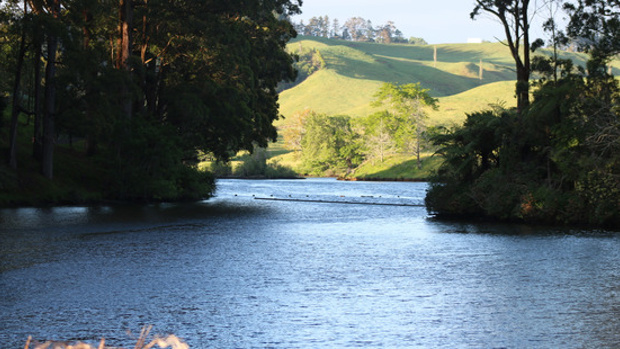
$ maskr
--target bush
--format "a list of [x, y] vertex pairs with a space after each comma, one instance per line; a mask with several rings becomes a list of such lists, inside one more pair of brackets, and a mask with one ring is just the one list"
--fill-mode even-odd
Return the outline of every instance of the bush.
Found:
[[280, 164], [274, 161], [274, 162], [268, 164], [266, 168], [265, 177], [270, 179], [279, 178], [298, 178], [299, 176], [294, 170], [290, 168]]
[[230, 163], [231, 162], [219, 161], [220, 160], [211, 162], [210, 167], [209, 165], [209, 170], [213, 175], [214, 176], [219, 178], [223, 177], [227, 177], [231, 175], [232, 175], [232, 167]]
[[297, 178], [298, 176], [296, 172], [290, 168], [282, 165], [274, 161], [268, 164], [267, 161], [267, 151], [263, 148], [257, 148], [253, 153], [242, 157], [243, 163], [235, 169], [233, 175], [238, 177], [253, 178], [266, 178], [270, 179], [279, 178]]
[[241, 177], [264, 177], [266, 172], [267, 164], [266, 165], [267, 156], [265, 148], [256, 148], [252, 154], [249, 154], [242, 157], [242, 163], [239, 167], [235, 169], [234, 175]]

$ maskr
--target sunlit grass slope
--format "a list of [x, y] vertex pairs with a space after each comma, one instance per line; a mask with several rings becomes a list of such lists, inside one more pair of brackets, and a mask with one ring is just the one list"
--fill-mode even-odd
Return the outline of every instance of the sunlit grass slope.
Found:
[[356, 169], [355, 173], [348, 176], [357, 178], [366, 179], [423, 180], [428, 179], [441, 163], [441, 159], [430, 154], [423, 154], [421, 158], [421, 165], [419, 169], [417, 165], [417, 160], [414, 156], [402, 154], [396, 154], [389, 157], [383, 162], [377, 162], [367, 161]]
[[[450, 44], [418, 46], [402, 44], [361, 43], [314, 37], [302, 36], [288, 44], [288, 50], [294, 54], [310, 49], [318, 49], [326, 64], [325, 68], [316, 72], [298, 86], [282, 92], [280, 96], [281, 113], [285, 116], [307, 108], [330, 115], [366, 116], [374, 110], [369, 105], [377, 88], [384, 82], [407, 83], [420, 83], [423, 88], [429, 89], [432, 96], [440, 98], [441, 111], [432, 113], [432, 117], [438, 117], [435, 123], [455, 118], [455, 114], [477, 111], [489, 103], [504, 101], [508, 107], [514, 105], [514, 63], [507, 47], [501, 43], [461, 44]], [[560, 57], [573, 59], [577, 65], [584, 66], [587, 55], [562, 52]], [[549, 50], [541, 50], [540, 54], [550, 54]], [[433, 60], [437, 50], [437, 61]], [[480, 64], [483, 68], [480, 77]]]
[[[455, 95], [490, 83], [515, 79], [511, 67], [511, 58], [502, 44], [469, 44], [437, 45], [437, 62], [434, 61], [434, 46], [386, 45], [371, 43], [360, 43], [311, 37], [302, 37], [288, 45], [288, 49], [294, 53], [309, 49], [317, 49], [325, 61], [326, 67], [312, 75], [298, 86], [282, 92], [280, 97], [281, 113], [285, 116], [306, 108], [331, 115], [366, 116], [374, 110], [370, 106], [373, 95], [380, 85], [385, 82], [407, 83], [418, 82], [435, 97], [443, 97]], [[483, 78], [480, 80], [480, 59], [483, 59]]]
[[464, 121], [466, 114], [487, 109], [491, 104], [502, 105], [507, 108], [512, 107], [516, 107], [516, 102], [514, 90], [515, 86], [515, 81], [500, 81], [477, 87], [455, 95], [438, 98], [439, 102], [439, 107], [437, 111], [429, 110], [430, 125], [445, 125], [460, 124]]
[[334, 115], [364, 116], [371, 112], [370, 101], [372, 96], [383, 82], [376, 80], [358, 79], [338, 74], [335, 70], [325, 69], [313, 74], [301, 84], [281, 93], [280, 98], [280, 112], [286, 117], [298, 111], [308, 108], [317, 112]]

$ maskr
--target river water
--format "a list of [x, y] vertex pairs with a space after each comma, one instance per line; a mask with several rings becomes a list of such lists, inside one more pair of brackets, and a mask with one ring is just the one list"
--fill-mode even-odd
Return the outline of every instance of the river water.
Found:
[[35, 339], [80, 340], [94, 343], [105, 336], [107, 345], [132, 347], [142, 326], [152, 324], [154, 334], [175, 334], [195, 348], [620, 348], [620, 235], [611, 232], [490, 224], [441, 222], [431, 219], [422, 205], [426, 187], [424, 183], [382, 182], [343, 182], [329, 179], [261, 181], [219, 180], [217, 197], [198, 203], [128, 206], [29, 208], [0, 210], [0, 348], [22, 348], [29, 334]]

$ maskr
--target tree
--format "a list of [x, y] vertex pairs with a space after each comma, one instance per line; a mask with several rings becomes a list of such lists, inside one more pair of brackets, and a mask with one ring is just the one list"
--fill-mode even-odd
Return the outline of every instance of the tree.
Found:
[[476, 5], [470, 15], [472, 19], [477, 18], [482, 12], [486, 12], [497, 18], [503, 26], [506, 37], [506, 42], [508, 47], [515, 62], [517, 82], [516, 84], [517, 106], [519, 113], [523, 113], [529, 105], [529, 101], [530, 87], [529, 83], [531, 71], [530, 52], [531, 52], [529, 31], [530, 29], [530, 16], [529, 12], [530, 0], [475, 0]]
[[[287, 17], [300, 12], [300, 0], [198, 1], [173, 2], [169, 0], [136, 2], [122, 0], [117, 2], [84, 0], [27, 0], [27, 8], [22, 10], [11, 0], [1, 14], [3, 27], [24, 35], [13, 35], [17, 44], [11, 48], [16, 63], [23, 56], [24, 70], [11, 67], [11, 73], [24, 72], [16, 81], [19, 91], [11, 92], [15, 111], [35, 115], [35, 145], [43, 138], [42, 169], [47, 177], [52, 178], [54, 145], [59, 135], [87, 139], [89, 156], [101, 156], [101, 168], [108, 175], [107, 186], [119, 198], [161, 197], [154, 192], [160, 190], [170, 197], [182, 192], [179, 183], [198, 180], [194, 168], [199, 149], [225, 159], [237, 151], [264, 147], [278, 136], [273, 121], [279, 118], [277, 85], [280, 81], [294, 80], [293, 57], [285, 51], [286, 42], [296, 34]], [[43, 115], [42, 132], [38, 132], [39, 109]], [[45, 78], [37, 72], [42, 61], [45, 65]], [[19, 49], [19, 37], [24, 37], [25, 52]], [[33, 110], [23, 109], [35, 98]]]
[[339, 38], [341, 37], [341, 29], [339, 21], [336, 17], [333, 21], [332, 28], [332, 37]]
[[426, 126], [424, 121], [428, 118], [425, 109], [429, 107], [434, 109], [438, 108], [437, 100], [429, 95], [429, 89], [423, 89], [419, 83], [406, 84], [402, 85], [391, 83], [386, 83], [381, 86], [379, 90], [375, 95], [374, 106], [385, 106], [389, 112], [395, 116], [395, 120], [397, 125], [394, 136], [396, 143], [400, 149], [406, 152], [412, 152], [416, 155], [418, 168], [421, 168], [421, 143]]
[[284, 140], [285, 147], [290, 150], [295, 151], [302, 151], [302, 141], [306, 131], [305, 125], [308, 118], [316, 114], [316, 113], [311, 110], [307, 108], [302, 111], [295, 112], [290, 118], [290, 121], [284, 129], [283, 127], [282, 133]]
[[584, 79], [583, 69], [578, 69], [569, 61], [560, 61], [558, 73], [549, 61], [539, 67], [545, 68], [536, 72], [543, 77], [536, 83], [531, 106], [517, 119], [512, 112], [496, 107], [486, 111], [469, 115], [463, 126], [432, 137], [445, 161], [432, 184], [427, 196], [429, 210], [443, 214], [469, 215], [474, 214], [497, 219], [521, 220], [552, 223], [583, 223], [614, 226], [620, 223], [620, 182], [619, 177], [620, 161], [619, 122], [620, 90], [615, 79], [602, 75], [597, 69]]
[[21, 84], [23, 68], [26, 50], [26, 26], [25, 19], [28, 9], [26, 0], [23, 1], [23, 13], [24, 19], [21, 24], [21, 32], [20, 43], [17, 56], [17, 60], [15, 70], [14, 81], [12, 95], [12, 104], [13, 106], [11, 116], [9, 155], [8, 162], [9, 166], [13, 169], [17, 169], [17, 145], [18, 127], [19, 115], [21, 111], [21, 105], [20, 101], [21, 93]]
[[378, 42], [387, 44], [392, 43], [395, 38], [394, 35], [395, 35], [397, 30], [395, 25], [393, 21], [388, 21], [385, 25], [381, 26], [377, 29], [377, 40]]
[[410, 37], [408, 41], [409, 44], [414, 45], [428, 45], [428, 44], [425, 39], [417, 37]]
[[367, 20], [365, 30], [365, 34], [363, 37], [363, 41], [372, 42], [374, 42], [375, 41], [376, 33], [374, 26], [372, 24], [371, 20]]
[[[555, 52], [551, 58], [535, 58], [530, 68], [540, 77], [534, 86], [532, 103], [526, 106], [521, 104], [516, 119], [513, 111], [495, 107], [483, 112], [468, 115], [464, 125], [442, 134], [434, 135], [433, 139], [445, 161], [432, 182], [426, 200], [429, 210], [438, 214], [466, 216], [476, 215], [496, 219], [551, 223], [588, 224], [616, 226], [620, 223], [620, 159], [619, 124], [620, 90], [617, 81], [604, 65], [616, 50], [614, 40], [620, 35], [618, 29], [618, 1], [583, 0], [566, 6], [572, 14], [568, 32], [572, 39], [582, 42], [591, 55], [586, 70], [558, 57], [557, 48], [567, 42], [552, 17], [544, 23], [544, 29], [551, 33]], [[527, 13], [528, 1], [478, 1], [477, 10], [484, 10], [509, 20], [502, 22], [516, 26], [514, 33], [522, 33], [523, 42], [527, 42], [528, 24], [522, 15]], [[540, 47], [543, 43], [537, 40], [531, 48]], [[553, 6], [549, 6], [551, 15], [555, 12]], [[522, 69], [526, 67], [524, 58]]]
[[[47, 61], [45, 73], [45, 89], [44, 93], [45, 99], [45, 104], [43, 118], [43, 141], [42, 148], [41, 171], [43, 175], [49, 179], [53, 179], [54, 161], [53, 163], [56, 132], [55, 130], [56, 114], [56, 87], [55, 83], [56, 79], [56, 66], [57, 52], [59, 44], [59, 34], [53, 29], [47, 35]], [[61, 7], [60, 0], [51, 0], [50, 10], [52, 18], [56, 21], [60, 19], [60, 15]]]
[[354, 17], [347, 20], [344, 25], [347, 31], [348, 37], [350, 37], [352, 41], [366, 41], [368, 38], [367, 30], [368, 32], [368, 24], [366, 20], [360, 17]]
[[350, 117], [346, 116], [329, 116], [322, 114], [311, 112], [306, 119], [305, 126], [305, 132], [303, 135], [301, 144], [302, 150], [302, 159], [303, 165], [308, 173], [322, 174], [326, 171], [335, 172], [348, 172], [360, 164], [362, 160], [360, 149], [360, 145], [358, 141], [359, 136], [353, 131]]
[[568, 33], [578, 44], [583, 49], [593, 52], [593, 56], [597, 57], [601, 55], [609, 57], [620, 52], [620, 0], [578, 0], [577, 3], [565, 3], [564, 8], [570, 13], [570, 21], [568, 27]]
[[321, 18], [320, 26], [321, 28], [321, 36], [324, 37], [330, 37], [330, 21], [328, 16], [326, 14], [325, 16]]
[[385, 157], [394, 152], [396, 148], [396, 142], [394, 138], [398, 125], [394, 115], [386, 111], [381, 111], [370, 115], [362, 121], [363, 125], [364, 143], [365, 150], [367, 151], [367, 157], [373, 161], [378, 158], [380, 163], [383, 163]]

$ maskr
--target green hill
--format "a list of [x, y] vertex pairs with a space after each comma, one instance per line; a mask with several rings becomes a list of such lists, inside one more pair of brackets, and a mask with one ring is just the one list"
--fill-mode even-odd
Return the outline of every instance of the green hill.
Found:
[[[490, 103], [502, 101], [508, 106], [515, 106], [514, 89], [514, 63], [506, 46], [501, 43], [422, 45], [364, 43], [313, 37], [301, 37], [288, 44], [288, 50], [293, 53], [314, 49], [320, 53], [325, 62], [325, 67], [311, 75], [302, 83], [280, 93], [280, 111], [285, 117], [305, 108], [332, 115], [366, 116], [374, 110], [369, 105], [377, 88], [384, 82], [409, 83], [418, 82], [439, 100], [440, 110], [431, 114], [431, 119], [440, 123], [461, 121], [465, 113], [481, 109]], [[577, 64], [584, 65], [585, 54], [563, 53], [564, 57], [572, 58]], [[484, 70], [480, 79], [480, 61]], [[433, 60], [436, 47], [437, 61]], [[541, 54], [549, 53], [542, 49]]]
[[[514, 61], [507, 47], [500, 43], [424, 45], [363, 43], [315, 37], [301, 36], [288, 44], [289, 52], [308, 57], [308, 52], [314, 52], [324, 64], [297, 85], [280, 93], [280, 113], [286, 117], [275, 124], [280, 127], [286, 127], [287, 117], [306, 108], [329, 115], [347, 115], [353, 117], [364, 117], [375, 111], [370, 105], [374, 94], [384, 82], [404, 83], [419, 83], [424, 88], [430, 89], [430, 94], [439, 100], [439, 110], [429, 112], [430, 124], [443, 125], [460, 124], [468, 113], [485, 109], [491, 104], [501, 104], [507, 107], [516, 106]], [[383, 167], [361, 168], [357, 170], [369, 175], [384, 176], [393, 168], [399, 168], [398, 177], [420, 178], [415, 174], [403, 175], [400, 165], [408, 163], [411, 159], [400, 157], [396, 166], [393, 160]], [[295, 167], [298, 161], [293, 154], [287, 154], [280, 141], [269, 149], [281, 164]], [[585, 66], [586, 54], [562, 52], [560, 57], [572, 59], [577, 65]], [[620, 64], [617, 59], [613, 65], [615, 74], [620, 73]], [[540, 50], [537, 54], [552, 54], [545, 50]]]

